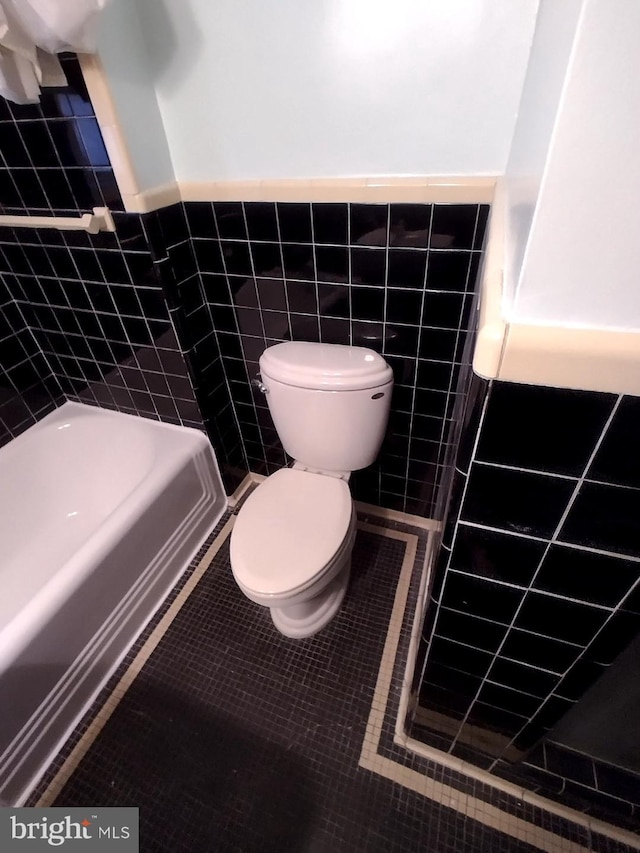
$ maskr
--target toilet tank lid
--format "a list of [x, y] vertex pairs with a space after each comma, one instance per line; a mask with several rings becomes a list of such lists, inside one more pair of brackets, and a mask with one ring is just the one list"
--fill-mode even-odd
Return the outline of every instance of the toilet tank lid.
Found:
[[284, 342], [268, 348], [264, 351], [259, 361], [261, 373], [265, 376], [289, 385], [314, 389], [333, 390], [358, 390], [383, 386], [393, 380], [392, 369], [380, 355], [371, 349], [353, 346], [304, 342]]

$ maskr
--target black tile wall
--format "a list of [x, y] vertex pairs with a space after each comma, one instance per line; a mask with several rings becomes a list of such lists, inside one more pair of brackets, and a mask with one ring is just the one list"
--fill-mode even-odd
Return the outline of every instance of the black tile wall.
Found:
[[18, 435], [62, 402], [64, 398], [61, 388], [27, 325], [19, 306], [14, 300], [5, 275], [0, 274], [0, 447]]
[[2, 161], [0, 171], [0, 205], [5, 213], [22, 214], [26, 212], [36, 214], [89, 211], [95, 206], [109, 206], [112, 210], [123, 211], [122, 202], [104, 146], [101, 135], [76, 58], [69, 53], [60, 58], [70, 86], [63, 88], [46, 88], [38, 105], [17, 105], [0, 98], [0, 154]]
[[[65, 237], [55, 231], [19, 230], [3, 229], [0, 235], [6, 264], [11, 264], [10, 289], [46, 361], [57, 378], [66, 397], [167, 421], [202, 428], [202, 423], [160, 286], [154, 274], [149, 251], [128, 251], [125, 242], [134, 224], [142, 232], [139, 218], [119, 214], [117, 233], [94, 235], [70, 232]], [[17, 272], [22, 267], [14, 261], [18, 252], [26, 259], [39, 258], [43, 272]]]
[[476, 455], [477, 460], [519, 468], [573, 476], [581, 476], [611, 411], [611, 399], [606, 395], [591, 395], [573, 390], [538, 387], [497, 382], [492, 390], [491, 404], [486, 413], [484, 425]]
[[356, 499], [423, 515], [436, 514], [438, 486], [449, 479], [451, 435], [465, 345], [473, 329], [474, 290], [488, 210], [484, 205], [402, 205], [257, 203], [189, 203], [184, 206], [201, 290], [180, 293], [199, 316], [217, 342], [250, 470], [267, 475], [289, 462], [275, 432], [264, 398], [249, 385], [258, 372], [258, 359], [265, 347], [287, 339], [368, 346], [383, 354], [393, 368], [396, 383], [388, 432], [377, 464], [351, 478]]
[[525, 761], [516, 765], [503, 761], [497, 761], [492, 771], [497, 775], [574, 809], [636, 832], [640, 813], [640, 787], [638, 783], [638, 774], [617, 767], [549, 740], [541, 744], [527, 756]]
[[177, 204], [146, 215], [143, 219], [154, 270], [166, 298], [170, 316], [180, 342], [200, 415], [221, 463], [224, 482], [229, 494], [237, 487], [247, 473], [246, 457], [230, 392], [229, 381], [224, 371], [218, 336], [210, 309], [205, 299], [202, 277], [198, 269], [184, 205]]
[[211, 326], [208, 309], [198, 312], [201, 285], [181, 204], [144, 217], [122, 213], [122, 203], [77, 61], [71, 54], [61, 58], [70, 85], [62, 89], [45, 89], [39, 105], [19, 106], [0, 100], [0, 207], [4, 213], [64, 215], [89, 211], [95, 206], [107, 206], [115, 212], [116, 232], [88, 235], [82, 232], [0, 228], [0, 271], [4, 276], [2, 313], [9, 331], [2, 339], [2, 438], [9, 437], [49, 410], [51, 397], [56, 404], [68, 398], [168, 422], [207, 430], [217, 452], [227, 489], [231, 492], [246, 471], [245, 458]]
[[[474, 377], [469, 393], [450, 504], [424, 624], [421, 653], [425, 662], [418, 685], [421, 724], [415, 727], [418, 737], [510, 779], [537, 778], [531, 768], [571, 781], [555, 792], [582, 785], [583, 810], [612, 819], [606, 796], [620, 796], [581, 778], [577, 770], [561, 773], [556, 765], [530, 758], [514, 767], [550, 730], [640, 632], [640, 545], [636, 523], [640, 508], [640, 469], [636, 464], [635, 438], [640, 427], [640, 409], [637, 398], [484, 381]], [[548, 794], [553, 785], [539, 783], [538, 788]], [[589, 800], [588, 789], [599, 793]]]

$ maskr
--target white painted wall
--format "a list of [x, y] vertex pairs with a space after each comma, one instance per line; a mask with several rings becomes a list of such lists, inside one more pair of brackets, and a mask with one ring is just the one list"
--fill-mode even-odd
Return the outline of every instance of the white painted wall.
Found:
[[542, 177], [514, 301], [506, 306], [509, 319], [522, 323], [628, 330], [640, 330], [640, 113], [640, 52], [636, 41], [640, 27], [640, 4], [635, 0], [584, 0], [574, 47]]
[[174, 180], [174, 171], [166, 135], [155, 92], [151, 61], [146, 49], [136, 4], [130, 0], [111, 0], [102, 13], [100, 20], [98, 50], [106, 75], [117, 113], [117, 117], [125, 139], [139, 192], [155, 188]]
[[476, 175], [504, 173], [533, 32], [538, 0], [303, 0], [214, 0], [138, 0], [156, 93], [176, 175], [180, 181], [246, 180], [373, 175]]
[[562, 93], [572, 49], [584, 0], [541, 0], [515, 129], [504, 182], [507, 210], [505, 226], [507, 230], [507, 252], [504, 283], [506, 304], [512, 305], [521, 270], [524, 253], [530, 231]]

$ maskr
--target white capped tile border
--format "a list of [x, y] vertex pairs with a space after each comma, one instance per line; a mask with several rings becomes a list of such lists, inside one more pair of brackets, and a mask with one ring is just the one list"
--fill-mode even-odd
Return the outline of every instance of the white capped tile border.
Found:
[[487, 229], [486, 249], [480, 274], [480, 311], [478, 332], [473, 362], [474, 371], [484, 378], [538, 385], [591, 391], [640, 395], [640, 332], [592, 328], [578, 328], [554, 325], [545, 326], [510, 322], [504, 317], [502, 303], [507, 234], [506, 227], [506, 195], [503, 182], [497, 181]]
[[178, 182], [181, 198], [186, 201], [337, 202], [368, 203], [450, 203], [465, 204], [491, 203], [496, 177], [438, 176], [417, 175], [408, 177], [389, 176], [341, 178], [311, 178], [247, 181]]

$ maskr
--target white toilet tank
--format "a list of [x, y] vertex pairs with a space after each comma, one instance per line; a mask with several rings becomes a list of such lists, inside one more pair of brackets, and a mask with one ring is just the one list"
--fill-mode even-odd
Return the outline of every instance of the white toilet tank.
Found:
[[349, 472], [365, 468], [375, 460], [384, 436], [390, 406], [393, 378], [392, 370], [382, 357], [372, 350], [360, 347], [304, 342], [285, 342], [266, 349], [260, 359], [260, 370], [268, 404], [276, 429], [287, 453], [301, 464], [315, 470], [331, 472]]

